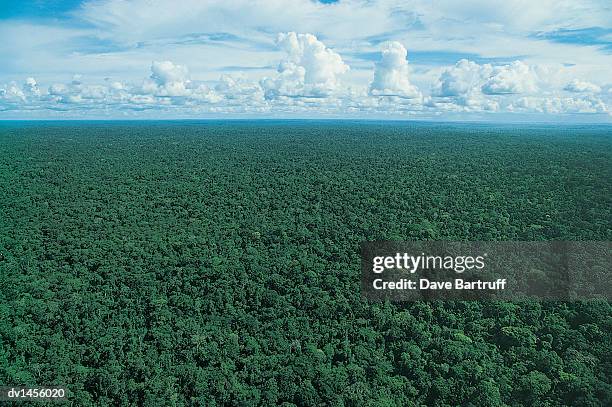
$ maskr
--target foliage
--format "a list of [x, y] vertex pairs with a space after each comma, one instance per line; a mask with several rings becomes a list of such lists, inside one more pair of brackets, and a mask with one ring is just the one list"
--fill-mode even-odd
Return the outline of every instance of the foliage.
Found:
[[608, 127], [519, 127], [394, 123], [292, 122], [58, 123], [0, 124], [0, 384], [66, 384], [76, 405], [133, 405], [434, 406], [612, 405], [611, 308], [605, 301], [567, 303], [441, 302], [395, 304], [368, 302], [360, 296], [358, 244], [365, 240], [548, 240], [611, 240], [612, 141]]

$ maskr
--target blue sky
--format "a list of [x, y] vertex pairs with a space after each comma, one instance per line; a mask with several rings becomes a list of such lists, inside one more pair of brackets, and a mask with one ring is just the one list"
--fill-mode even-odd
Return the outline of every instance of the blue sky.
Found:
[[35, 0], [31, 1], [23, 0], [3, 0], [2, 5], [4, 6], [0, 10], [0, 19], [23, 18], [27, 19], [40, 18], [65, 18], [67, 13], [79, 7], [83, 1], [79, 0]]
[[502, 120], [538, 117], [542, 120], [609, 122], [612, 115], [612, 10], [609, 2], [593, 0], [542, 1], [426, 0], [351, 0], [329, 1], [293, 0], [180, 0], [106, 0], [84, 1], [68, 0], [4, 1], [0, 13], [0, 52], [0, 118], [168, 118], [181, 117], [338, 117]]

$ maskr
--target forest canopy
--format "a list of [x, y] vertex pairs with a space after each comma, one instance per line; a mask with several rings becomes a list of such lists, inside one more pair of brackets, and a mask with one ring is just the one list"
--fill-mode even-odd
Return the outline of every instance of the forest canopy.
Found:
[[378, 240], [611, 240], [612, 139], [609, 126], [587, 127], [456, 125], [425, 123], [328, 122], [210, 122], [162, 123], [2, 123], [0, 131], [0, 385], [66, 385], [74, 405], [333, 406], [597, 406], [612, 405], [611, 308], [607, 301], [549, 302], [435, 302], [397, 303], [367, 301], [360, 293], [359, 242]]

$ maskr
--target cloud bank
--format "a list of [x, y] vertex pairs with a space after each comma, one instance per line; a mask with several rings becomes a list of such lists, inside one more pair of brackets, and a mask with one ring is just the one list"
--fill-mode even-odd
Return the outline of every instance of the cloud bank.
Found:
[[67, 82], [57, 82], [42, 86], [34, 77], [28, 77], [20, 84], [13, 81], [0, 86], [0, 113], [45, 111], [60, 117], [63, 113], [104, 114], [115, 112], [136, 116], [146, 112], [163, 115], [195, 117], [226, 114], [279, 115], [372, 117], [435, 117], [447, 113], [484, 114], [496, 112], [542, 114], [598, 114], [609, 118], [612, 95], [609, 84], [597, 84], [576, 76], [576, 70], [559, 64], [529, 64], [520, 60], [507, 63], [483, 63], [462, 59], [450, 66], [429, 68], [420, 72], [421, 86], [412, 83], [407, 48], [397, 40], [379, 43], [377, 56], [369, 67], [369, 79], [359, 83], [346, 81], [345, 76], [351, 69], [340, 52], [328, 46], [313, 34], [288, 32], [278, 34], [275, 46], [282, 54], [275, 73], [258, 78], [242, 74], [222, 74], [215, 80], [197, 80], [186, 65], [168, 60], [154, 61], [149, 66], [149, 75], [139, 80], [107, 79], [91, 84], [78, 74]]
[[521, 61], [495, 66], [491, 64], [480, 64], [464, 59], [457, 62], [454, 66], [443, 69], [432, 85], [431, 96], [428, 103], [431, 107], [448, 110], [468, 112], [491, 111], [495, 112], [522, 113], [577, 114], [581, 113], [596, 114], [610, 114], [610, 98], [600, 97], [594, 95], [601, 90], [599, 86], [579, 79], [572, 79], [566, 86], [568, 76], [572, 75], [572, 71], [562, 66], [547, 66], [529, 65]]

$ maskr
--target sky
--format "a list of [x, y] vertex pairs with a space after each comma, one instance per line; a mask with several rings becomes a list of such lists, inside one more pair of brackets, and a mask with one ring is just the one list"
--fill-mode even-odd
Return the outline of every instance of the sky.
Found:
[[612, 122], [612, 3], [598, 0], [413, 0], [206, 0], [2, 0], [0, 18], [0, 119], [141, 119], [186, 118], [347, 118], [583, 122]]

